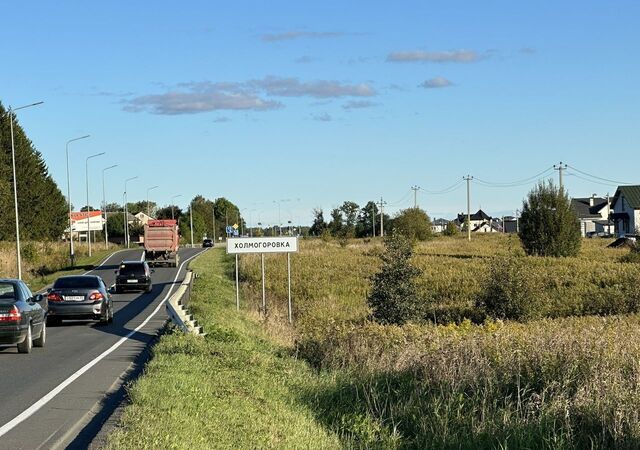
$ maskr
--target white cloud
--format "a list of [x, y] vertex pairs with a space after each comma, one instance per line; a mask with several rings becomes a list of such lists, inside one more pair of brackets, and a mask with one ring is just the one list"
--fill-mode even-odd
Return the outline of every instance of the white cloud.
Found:
[[353, 100], [346, 103], [342, 106], [344, 110], [361, 109], [368, 108], [377, 106], [378, 104], [377, 103], [366, 100]]
[[296, 78], [265, 77], [264, 79], [251, 82], [253, 85], [262, 89], [270, 95], [285, 97], [297, 97], [334, 98], [350, 96], [357, 97], [366, 97], [375, 96], [377, 93], [372, 87], [365, 83], [355, 84], [346, 84], [336, 81], [322, 80], [307, 82], [302, 82]]
[[328, 122], [333, 120], [331, 116], [327, 113], [321, 113], [323, 114], [312, 115], [313, 120], [325, 122]]
[[419, 85], [421, 87], [429, 89], [438, 88], [443, 88], [453, 86], [453, 83], [449, 80], [443, 77], [435, 77], [425, 81]]
[[463, 63], [477, 62], [480, 58], [476, 51], [466, 50], [445, 51], [435, 52], [417, 50], [415, 51], [398, 51], [390, 53], [387, 57], [387, 62], [429, 62], [444, 63], [448, 62]]

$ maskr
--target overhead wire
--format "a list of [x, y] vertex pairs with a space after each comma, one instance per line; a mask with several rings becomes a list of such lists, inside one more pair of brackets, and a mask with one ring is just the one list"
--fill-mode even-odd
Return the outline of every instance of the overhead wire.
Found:
[[588, 182], [604, 186], [610, 187], [614, 187], [621, 183], [606, 183], [599, 181], [587, 178], [577, 174], [570, 172], [564, 175], [568, 176], [572, 176]]
[[634, 183], [629, 183], [605, 178], [590, 174], [586, 172], [580, 170], [568, 164], [566, 166], [577, 172], [588, 177], [616, 184], [617, 185], [629, 185]]
[[549, 174], [554, 169], [552, 165], [544, 170], [530, 177], [524, 179], [516, 180], [508, 182], [492, 182], [484, 180], [475, 177], [471, 180], [477, 183], [489, 187], [514, 187], [526, 185], [543, 177]]

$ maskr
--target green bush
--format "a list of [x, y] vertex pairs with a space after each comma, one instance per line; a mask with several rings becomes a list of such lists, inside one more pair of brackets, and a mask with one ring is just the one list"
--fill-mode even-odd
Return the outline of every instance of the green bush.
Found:
[[517, 257], [495, 258], [490, 267], [490, 273], [481, 296], [478, 300], [476, 306], [480, 308], [490, 317], [497, 319], [527, 320], [544, 316], [547, 302], [547, 293], [544, 285], [525, 258]]
[[549, 181], [548, 183], [541, 183], [529, 193], [528, 197], [523, 203], [523, 208], [520, 220], [520, 230], [519, 235], [526, 253], [535, 256], [550, 256], [557, 257], [576, 256], [579, 252], [582, 240], [578, 218], [572, 208], [566, 192]]
[[420, 269], [412, 265], [410, 261], [413, 251], [412, 242], [402, 235], [397, 233], [393, 233], [385, 238], [385, 252], [381, 255], [382, 265], [381, 270], [372, 277], [372, 291], [368, 298], [368, 304], [371, 309], [374, 320], [384, 324], [400, 324], [423, 321], [426, 309], [424, 301], [419, 297], [416, 279], [421, 273]]
[[454, 236], [458, 234], [459, 232], [458, 228], [453, 221], [451, 221], [447, 223], [447, 225], [443, 231], [442, 234], [446, 236]]
[[398, 214], [393, 220], [392, 225], [392, 229], [412, 240], [418, 240], [423, 241], [431, 238], [432, 236], [431, 221], [426, 212], [418, 208], [411, 208], [400, 211]]

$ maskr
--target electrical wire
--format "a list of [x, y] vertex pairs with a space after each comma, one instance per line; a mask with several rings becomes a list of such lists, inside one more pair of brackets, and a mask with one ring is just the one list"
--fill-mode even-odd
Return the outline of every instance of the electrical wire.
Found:
[[568, 173], [564, 174], [567, 176], [572, 176], [588, 182], [604, 186], [611, 187], [615, 187], [619, 184], [617, 183], [606, 183], [587, 178], [574, 173]]
[[396, 206], [403, 203], [404, 202], [409, 198], [411, 194], [411, 190], [407, 192], [399, 201], [391, 203], [388, 203], [384, 206], [391, 207]]
[[437, 195], [444, 194], [452, 192], [456, 190], [462, 185], [464, 180], [459, 180], [459, 181], [452, 185], [448, 187], [441, 190], [432, 191], [420, 188], [421, 191], [431, 195]]
[[529, 184], [533, 181], [536, 181], [550, 173], [554, 168], [551, 166], [542, 171], [537, 174], [527, 178], [519, 180], [515, 180], [510, 182], [493, 182], [487, 181], [474, 177], [472, 181], [476, 182], [479, 184], [489, 187], [514, 187], [521, 186]]
[[613, 183], [616, 185], [629, 185], [633, 183], [631, 183], [623, 182], [604, 178], [590, 174], [586, 172], [580, 170], [568, 164], [566, 166], [577, 172], [588, 177], [608, 182]]

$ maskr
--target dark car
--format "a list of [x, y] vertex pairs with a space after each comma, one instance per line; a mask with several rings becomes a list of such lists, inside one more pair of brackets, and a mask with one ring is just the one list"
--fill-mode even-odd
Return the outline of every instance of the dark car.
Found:
[[64, 320], [96, 320], [103, 324], [112, 323], [114, 314], [112, 299], [104, 282], [101, 277], [93, 275], [60, 276], [54, 283], [47, 296], [49, 307], [48, 318], [49, 324], [56, 324]]
[[116, 273], [116, 278], [115, 289], [116, 293], [120, 293], [133, 290], [151, 292], [152, 288], [151, 273], [153, 272], [145, 261], [122, 261]]
[[16, 279], [0, 279], [0, 345], [17, 345], [18, 353], [30, 353], [33, 347], [44, 347], [46, 338], [47, 299], [41, 294], [33, 295], [24, 282]]
[[204, 238], [206, 239], [203, 239], [202, 247], [213, 247], [214, 245], [213, 240], [208, 238]]

